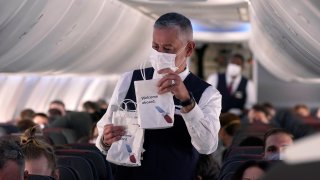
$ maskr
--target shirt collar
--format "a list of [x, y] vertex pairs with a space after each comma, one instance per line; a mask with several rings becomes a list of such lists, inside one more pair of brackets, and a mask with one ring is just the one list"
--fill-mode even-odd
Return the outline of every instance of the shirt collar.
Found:
[[180, 73], [179, 74], [179, 75], [182, 80], [183, 82], [187, 76], [188, 76], [190, 72], [189, 73], [189, 68], [187, 67], [186, 66], [185, 70]]

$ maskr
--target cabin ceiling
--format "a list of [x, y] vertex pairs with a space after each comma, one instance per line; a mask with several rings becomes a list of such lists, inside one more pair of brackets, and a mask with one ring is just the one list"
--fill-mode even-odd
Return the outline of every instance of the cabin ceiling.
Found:
[[240, 42], [249, 40], [250, 30], [248, 3], [244, 0], [119, 0], [122, 2], [141, 12], [152, 19], [157, 19], [161, 15], [170, 12], [177, 12], [185, 15], [191, 19], [194, 29], [194, 37], [196, 41], [207, 42]]
[[250, 0], [115, 0], [1, 0], [0, 5], [0, 73], [24, 73], [52, 75], [57, 74], [105, 75], [118, 74], [136, 68], [147, 59], [151, 45], [152, 26], [155, 18], [164, 13], [174, 11], [184, 14], [192, 19], [195, 40], [199, 42], [239, 42], [248, 41], [256, 59], [270, 72], [275, 76], [286, 81], [311, 82], [319, 82], [320, 69], [320, 3], [316, 0], [293, 1], [289, 0]]

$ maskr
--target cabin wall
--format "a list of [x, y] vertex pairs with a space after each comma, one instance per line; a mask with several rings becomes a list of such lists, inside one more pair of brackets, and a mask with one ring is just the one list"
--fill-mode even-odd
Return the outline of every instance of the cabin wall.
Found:
[[320, 107], [320, 84], [307, 84], [295, 82], [286, 82], [279, 79], [274, 76], [268, 72], [265, 68], [260, 65], [262, 64], [257, 63], [257, 73], [258, 103], [267, 102], [273, 103], [275, 107], [285, 108], [292, 107], [296, 104], [299, 103], [307, 104], [310, 107]]

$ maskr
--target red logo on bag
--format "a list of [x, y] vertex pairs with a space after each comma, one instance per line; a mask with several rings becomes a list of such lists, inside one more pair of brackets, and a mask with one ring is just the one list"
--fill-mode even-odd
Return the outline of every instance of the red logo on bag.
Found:
[[160, 107], [159, 106], [155, 106], [155, 107], [159, 113], [161, 113], [164, 118], [165, 119], [167, 123], [172, 123], [173, 121], [171, 117]]

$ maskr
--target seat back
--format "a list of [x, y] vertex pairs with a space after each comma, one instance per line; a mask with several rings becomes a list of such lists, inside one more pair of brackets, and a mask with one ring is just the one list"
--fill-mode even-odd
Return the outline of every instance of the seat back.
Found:
[[104, 157], [97, 153], [98, 152], [88, 150], [70, 149], [60, 149], [55, 151], [57, 155], [77, 156], [83, 157], [89, 161], [93, 169], [94, 174], [95, 178], [101, 179], [105, 179], [107, 180], [112, 179], [112, 175], [110, 165], [105, 163]]
[[240, 130], [235, 134], [233, 139], [232, 146], [238, 146], [242, 141], [248, 137], [256, 137], [261, 139], [262, 141], [264, 136], [264, 134], [270, 129], [274, 127], [272, 125], [264, 124], [247, 124], [249, 125], [242, 126]]
[[0, 127], [4, 130], [5, 130], [6, 134], [17, 133], [19, 133], [19, 131], [18, 127], [17, 127], [14, 125], [6, 123], [0, 123]]
[[226, 177], [231, 177], [230, 173], [231, 174], [233, 174], [240, 166], [241, 165], [245, 162], [249, 160], [262, 160], [262, 155], [240, 154], [238, 154], [238, 155], [226, 158], [226, 160], [224, 161], [220, 171], [219, 180], [227, 180]]
[[51, 139], [55, 145], [60, 145], [70, 143], [72, 143], [76, 142], [76, 136], [74, 131], [70, 129], [64, 128], [46, 128], [43, 130], [43, 134]]
[[62, 156], [58, 155], [58, 166], [70, 167], [74, 169], [76, 169], [79, 174], [80, 180], [94, 180], [94, 177], [92, 168], [88, 161], [84, 158], [76, 156]]
[[66, 144], [62, 146], [66, 148], [70, 147], [70, 149], [77, 149], [88, 150], [93, 151], [97, 153], [103, 158], [104, 162], [107, 172], [109, 178], [112, 178], [114, 173], [116, 173], [117, 165], [111, 163], [106, 160], [106, 156], [103, 154], [101, 152], [95, 145], [96, 144], [84, 143], [73, 143], [69, 144]]
[[76, 180], [80, 179], [80, 176], [78, 172], [73, 168], [72, 167], [58, 166], [59, 174], [59, 180]]
[[263, 150], [263, 146], [231, 146], [228, 150], [225, 155], [225, 158], [230, 158], [228, 157], [236, 156], [240, 154], [248, 155], [252, 154], [250, 155], [260, 155], [264, 152]]
[[54, 180], [56, 179], [50, 176], [47, 176], [39, 175], [29, 174], [27, 178], [27, 180]]

